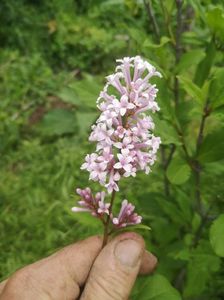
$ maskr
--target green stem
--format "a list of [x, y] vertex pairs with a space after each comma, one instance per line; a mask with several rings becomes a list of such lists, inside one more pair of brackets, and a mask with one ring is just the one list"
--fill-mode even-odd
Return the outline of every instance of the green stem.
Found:
[[106, 220], [104, 230], [104, 234], [102, 248], [107, 244], [109, 233], [108, 235], [110, 221], [110, 217], [111, 215], [114, 202], [116, 192], [114, 189], [111, 196], [111, 198], [109, 212], [109, 213]]

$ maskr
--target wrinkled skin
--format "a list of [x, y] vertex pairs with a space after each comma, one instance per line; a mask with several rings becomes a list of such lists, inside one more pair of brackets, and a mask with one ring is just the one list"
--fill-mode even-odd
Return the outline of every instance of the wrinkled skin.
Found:
[[64, 300], [76, 299], [87, 300], [127, 300], [129, 296], [134, 283], [138, 274], [147, 274], [152, 273], [156, 266], [157, 261], [156, 257], [146, 251], [143, 239], [138, 235], [134, 233], [125, 233], [118, 236], [112, 240], [102, 249], [102, 237], [94, 236], [69, 246], [46, 258], [23, 268], [15, 273], [11, 277], [0, 284], [0, 300], [31, 300]]

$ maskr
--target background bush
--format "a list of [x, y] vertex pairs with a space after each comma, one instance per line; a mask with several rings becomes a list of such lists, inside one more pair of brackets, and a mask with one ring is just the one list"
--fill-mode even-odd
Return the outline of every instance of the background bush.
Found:
[[[163, 76], [157, 83], [159, 87], [158, 99], [161, 109], [159, 116], [153, 116], [156, 123], [157, 133], [162, 139], [162, 145], [156, 166], [149, 176], [142, 174], [135, 179], [123, 180], [120, 196], [135, 202], [147, 225], [153, 229], [150, 233], [143, 232], [148, 248], [159, 257], [159, 265], [156, 274], [147, 279], [139, 279], [133, 292], [133, 299], [149, 299], [164, 300], [181, 299], [214, 300], [223, 299], [224, 291], [224, 187], [223, 183], [224, 169], [224, 71], [223, 67], [224, 33], [224, 9], [222, 1], [208, 0], [163, 0], [159, 1], [109, 0], [51, 0], [1, 0], [0, 5], [0, 149], [1, 153], [0, 170], [0, 278], [4, 279], [18, 268], [39, 259], [76, 240], [100, 232], [99, 224], [86, 215], [74, 215], [69, 211], [74, 202], [73, 187], [86, 187], [89, 175], [79, 169], [85, 154], [95, 147], [87, 141], [90, 126], [98, 114], [94, 103], [104, 82], [103, 78], [113, 70], [116, 58], [124, 56], [141, 55], [158, 67]], [[178, 291], [172, 288], [171, 283]]]

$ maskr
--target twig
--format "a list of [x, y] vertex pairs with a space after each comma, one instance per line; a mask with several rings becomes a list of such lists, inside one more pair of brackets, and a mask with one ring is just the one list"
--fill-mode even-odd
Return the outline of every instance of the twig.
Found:
[[176, 149], [176, 148], [175, 144], [171, 144], [171, 150], [169, 156], [168, 156], [166, 164], [166, 169], [168, 167], [172, 159], [174, 153]]
[[[182, 30], [182, 0], [176, 0], [177, 11], [177, 15], [176, 22], [177, 24], [174, 48], [175, 54], [175, 65], [177, 65], [180, 59], [181, 55], [181, 47], [180, 42]], [[175, 107], [177, 108], [179, 101], [179, 81], [177, 77], [175, 75], [174, 80], [174, 86], [173, 91], [174, 95]], [[176, 149], [175, 145], [172, 145], [171, 148], [170, 153], [165, 164], [164, 171], [166, 172], [167, 169], [172, 159], [174, 153]], [[179, 135], [180, 134], [182, 141], [182, 146], [184, 151], [187, 158], [188, 159], [189, 157], [187, 149], [185, 145], [183, 137], [179, 130], [178, 131]], [[168, 183], [167, 184], [168, 181], [165, 174], [164, 179], [164, 184], [165, 194], [169, 196], [169, 188], [167, 187]], [[163, 5], [162, 8], [164, 11], [164, 15], [165, 13], [165, 9]]]
[[144, 4], [148, 15], [149, 20], [153, 27], [153, 31], [154, 30], [157, 41], [158, 43], [160, 40], [160, 34], [158, 25], [153, 12], [151, 4], [151, 0], [147, 1], [148, 0], [144, 0]]
[[182, 129], [179, 127], [178, 126], [178, 125], [174, 123], [174, 127], [178, 135], [179, 135], [180, 141], [182, 144], [182, 148], [185, 154], [187, 160], [191, 167], [192, 167], [191, 164], [190, 156], [188, 152], [184, 137]]
[[113, 206], [116, 192], [114, 189], [111, 196], [111, 198], [109, 210], [109, 214], [108, 214], [104, 229], [104, 234], [102, 248], [107, 244], [108, 238], [108, 232], [109, 228], [110, 218], [112, 211]]
[[[195, 182], [195, 195], [197, 206], [198, 211], [201, 216], [203, 215], [203, 209], [201, 199], [200, 184], [201, 178], [200, 173], [201, 175], [201, 168], [200, 163], [196, 160], [194, 164]], [[204, 131], [206, 119], [209, 115], [210, 114], [209, 105], [209, 101], [207, 98], [203, 111], [203, 115], [202, 115], [197, 138], [196, 147], [196, 155], [198, 155], [203, 138]]]
[[164, 145], [161, 145], [161, 157], [162, 165], [164, 172], [164, 193], [167, 198], [170, 194], [169, 183], [168, 179], [166, 175], [166, 156], [165, 149]]
[[177, 13], [176, 24], [177, 25], [176, 32], [176, 40], [175, 53], [177, 62], [179, 62], [179, 61], [181, 54], [181, 44], [180, 42], [182, 30], [182, 8], [183, 0], [176, 0]]
[[206, 224], [209, 219], [208, 217], [213, 204], [214, 203], [211, 203], [206, 212], [202, 217], [200, 226], [199, 227], [195, 234], [195, 235], [194, 239], [192, 243], [192, 248], [198, 247], [197, 246], [199, 241], [200, 241], [203, 231], [204, 228]]
[[[201, 223], [198, 229], [195, 234], [195, 236], [192, 242], [190, 249], [195, 248], [196, 248], [201, 238], [204, 229], [206, 224], [209, 219], [209, 213], [211, 209], [214, 202], [210, 205], [206, 212], [207, 213], [204, 213], [201, 200], [200, 182], [201, 178], [201, 167], [197, 159], [194, 163], [194, 167], [193, 169], [195, 173], [195, 195], [197, 206], [197, 210], [201, 217]], [[196, 156], [199, 152], [200, 148], [200, 146], [203, 140], [203, 136], [205, 125], [206, 119], [209, 115], [210, 114], [209, 105], [209, 100], [207, 100], [204, 107], [199, 129], [196, 145]], [[185, 277], [186, 275], [186, 267], [183, 267], [180, 271], [175, 280], [175, 287], [177, 288], [181, 288]]]
[[166, 175], [166, 172], [169, 165], [172, 159], [174, 153], [176, 149], [176, 146], [173, 144], [171, 144], [171, 147], [170, 152], [167, 158], [166, 157], [165, 149], [163, 145], [161, 148], [161, 153], [162, 163], [164, 171], [164, 188], [165, 196], [167, 196], [167, 198], [170, 194], [169, 185], [169, 181]]
[[173, 284], [176, 289], [180, 290], [182, 287], [183, 283], [185, 279], [186, 273], [186, 267], [184, 266], [179, 272], [175, 279]]
[[[182, 8], [183, 0], [176, 0], [177, 13], [176, 22], [176, 27], [175, 44], [175, 48], [174, 46], [175, 52], [175, 64], [176, 66], [179, 62], [181, 55], [181, 42], [182, 24]], [[175, 75], [174, 84], [174, 98], [176, 106], [178, 105], [179, 101], [179, 81], [177, 77]]]
[[210, 115], [209, 105], [209, 101], [207, 98], [207, 100], [204, 107], [203, 112], [203, 113], [200, 124], [199, 131], [197, 139], [196, 148], [196, 153], [197, 155], [200, 148], [201, 142], [202, 144], [204, 130], [206, 118]]

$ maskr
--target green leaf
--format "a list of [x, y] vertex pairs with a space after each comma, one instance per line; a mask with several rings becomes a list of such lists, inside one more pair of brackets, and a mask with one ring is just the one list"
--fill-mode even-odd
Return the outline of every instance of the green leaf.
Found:
[[206, 18], [207, 18], [207, 22], [210, 28], [215, 35], [224, 40], [224, 10], [220, 7], [216, 7], [209, 11], [208, 12]]
[[189, 261], [190, 257], [190, 250], [187, 248], [183, 248], [185, 249], [178, 250], [173, 253], [172, 252], [168, 255], [171, 257], [175, 259], [176, 260], [178, 260]]
[[181, 300], [181, 297], [177, 290], [173, 287], [165, 277], [159, 274], [156, 274], [151, 277], [147, 278], [144, 282], [139, 292], [134, 299], [149, 300]]
[[210, 91], [211, 80], [208, 80], [204, 81], [204, 83], [201, 89], [203, 97], [203, 99], [208, 99], [208, 98]]
[[173, 159], [169, 165], [169, 166], [166, 173], [167, 177], [171, 183], [179, 185], [185, 183], [189, 178], [191, 174], [191, 169], [187, 163], [185, 161], [178, 157], [177, 157]]
[[224, 72], [223, 68], [218, 68], [220, 69], [217, 69], [213, 77], [210, 87], [209, 94], [209, 98], [211, 103], [211, 107], [214, 109], [216, 109], [224, 105]]
[[131, 230], [137, 230], [139, 229], [142, 230], [140, 229], [144, 230], [151, 231], [151, 227], [148, 226], [143, 224], [136, 224], [138, 225], [133, 225], [129, 227]]
[[181, 145], [181, 143], [178, 135], [175, 129], [170, 122], [164, 120], [160, 120], [156, 117], [152, 118], [154, 119], [156, 125], [155, 128], [155, 132], [159, 137], [160, 135], [163, 144], [166, 145], [170, 144]]
[[87, 77], [87, 74], [83, 80], [75, 81], [69, 84], [69, 86], [62, 89], [58, 94], [59, 97], [66, 102], [77, 105], [77, 106], [85, 109], [92, 109], [96, 110], [96, 101], [99, 95], [99, 94], [101, 87], [97, 82], [96, 78], [88, 75]]
[[97, 118], [98, 114], [94, 112], [82, 112], [78, 111], [77, 114], [77, 122], [79, 129], [79, 133], [81, 134], [85, 134], [90, 131], [91, 127], [91, 126]]
[[204, 99], [202, 91], [198, 86], [191, 81], [191, 79], [190, 79], [185, 76], [181, 75], [177, 76], [183, 88], [186, 92], [189, 95], [200, 104], [203, 103]]
[[221, 129], [206, 136], [200, 147], [198, 156], [198, 160], [202, 163], [206, 163], [218, 161], [223, 159], [224, 147], [224, 138], [223, 140], [224, 132], [224, 128], [221, 128]]
[[201, 223], [201, 217], [196, 211], [193, 216], [192, 223], [192, 230], [194, 233], [197, 232], [198, 229]]
[[177, 73], [181, 73], [183, 71], [187, 71], [185, 70], [189, 68], [189, 66], [193, 66], [198, 64], [205, 56], [205, 52], [201, 49], [195, 49], [197, 50], [192, 50], [187, 52], [182, 55], [180, 60], [177, 66], [176, 67], [176, 71]]
[[79, 100], [76, 98], [78, 98], [76, 93], [72, 89], [68, 87], [64, 87], [57, 95], [62, 100], [67, 103], [78, 105], [79, 104]]
[[151, 41], [152, 40], [146, 39], [144, 42], [142, 47], [149, 48], [158, 48], [162, 47], [169, 42], [170, 42], [170, 38], [169, 38], [165, 36], [163, 36], [162, 38], [161, 36], [160, 43], [158, 44], [156, 44]]
[[224, 257], [224, 214], [221, 214], [213, 223], [211, 227], [210, 228], [209, 237], [210, 235], [210, 242], [214, 251], [218, 256], [223, 257]]
[[61, 135], [69, 133], [73, 133], [77, 131], [77, 124], [76, 115], [71, 111], [64, 109], [56, 109], [49, 111], [43, 118], [43, 119], [39, 125], [38, 128], [41, 133], [42, 134], [46, 136]]
[[[166, 119], [169, 119], [170, 123], [171, 122], [175, 121], [175, 110], [172, 104], [172, 102], [171, 100], [173, 95], [171, 93], [167, 83], [164, 79], [157, 81], [158, 90], [159, 88], [158, 98], [158, 102], [161, 109], [161, 112], [163, 112], [163, 116], [166, 116]], [[156, 116], [156, 113], [153, 117], [153, 120]]]
[[220, 263], [216, 256], [204, 253], [200, 254], [195, 254], [193, 257], [191, 261], [188, 265], [187, 278], [187, 282], [185, 285], [184, 292], [184, 296], [187, 298], [198, 296], [200, 296], [205, 289], [213, 273], [218, 271]]
[[183, 224], [185, 221], [185, 219], [181, 211], [177, 205], [177, 204], [165, 199], [158, 198], [156, 201], [159, 203], [161, 211], [162, 212], [166, 215], [171, 219], [173, 223]]
[[[201, 240], [199, 245], [196, 249], [192, 249], [191, 258], [188, 264], [187, 271], [187, 280], [184, 287], [184, 298], [190, 299], [194, 297], [201, 296], [206, 289], [214, 274], [216, 272], [220, 269], [220, 258], [215, 255], [214, 254], [210, 245], [208, 241]], [[196, 299], [198, 298], [193, 298]]]
[[148, 226], [143, 224], [136, 224], [138, 225], [133, 225], [125, 227], [126, 228], [116, 229], [117, 230], [113, 231], [112, 236], [114, 236], [121, 233], [125, 232], [142, 230], [151, 231], [151, 227]]
[[213, 40], [207, 45], [206, 50], [206, 55], [202, 61], [199, 64], [196, 71], [194, 81], [198, 86], [202, 86], [209, 74], [215, 58], [216, 51], [214, 42]]
[[72, 215], [76, 221], [80, 224], [85, 227], [91, 227], [97, 229], [101, 229], [103, 233], [103, 226], [101, 222], [98, 218], [93, 217], [89, 212], [83, 212], [81, 213], [73, 213]]
[[189, 195], [183, 191], [179, 189], [176, 193], [175, 201], [177, 202], [179, 210], [181, 211], [183, 220], [185, 220], [186, 223], [190, 223], [192, 219], [192, 208], [190, 198], [189, 200]]
[[104, 2], [101, 2], [103, 3], [99, 5], [102, 7], [108, 7], [112, 6], [123, 5], [123, 0], [108, 0]]

